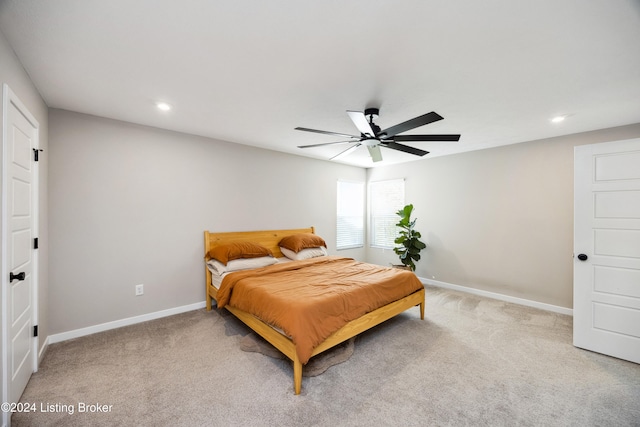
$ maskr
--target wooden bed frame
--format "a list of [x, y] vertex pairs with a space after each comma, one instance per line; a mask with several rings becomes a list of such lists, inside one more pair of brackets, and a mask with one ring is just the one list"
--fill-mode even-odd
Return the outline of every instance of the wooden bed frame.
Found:
[[[361, 317], [350, 322], [334, 333], [314, 349], [312, 356], [319, 354], [415, 306], [420, 305], [420, 318], [424, 320], [425, 290], [421, 289], [405, 297], [366, 314]], [[314, 227], [302, 229], [274, 230], [259, 231], [212, 233], [205, 231], [204, 236], [206, 283], [206, 310], [212, 310], [212, 299], [216, 299], [217, 290], [212, 284], [211, 274], [206, 265], [206, 261], [210, 260], [209, 251], [216, 246], [233, 241], [251, 241], [259, 244], [271, 250], [276, 258], [283, 256], [277, 244], [283, 237], [300, 233], [314, 233]], [[251, 314], [233, 307], [226, 304], [225, 308], [279, 350], [293, 362], [294, 390], [296, 395], [300, 394], [302, 382], [302, 364], [298, 358], [295, 346], [291, 340], [270, 326]]]

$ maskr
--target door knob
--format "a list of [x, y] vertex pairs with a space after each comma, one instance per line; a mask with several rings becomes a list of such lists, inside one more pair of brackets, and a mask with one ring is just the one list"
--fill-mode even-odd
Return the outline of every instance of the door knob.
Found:
[[11, 282], [15, 279], [19, 280], [17, 281], [21, 281], [25, 280], [25, 272], [21, 272], [17, 274], [10, 273], [10, 282]]
[[585, 254], [580, 254], [577, 256], [580, 261], [586, 261], [588, 258], [589, 257]]

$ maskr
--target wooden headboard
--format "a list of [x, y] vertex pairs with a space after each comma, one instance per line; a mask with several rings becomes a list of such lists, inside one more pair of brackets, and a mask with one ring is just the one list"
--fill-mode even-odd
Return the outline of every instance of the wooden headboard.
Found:
[[314, 227], [299, 229], [273, 230], [233, 232], [213, 233], [207, 231], [204, 232], [205, 259], [209, 261], [209, 251], [216, 246], [234, 241], [250, 241], [261, 245], [271, 250], [275, 257], [282, 257], [283, 255], [280, 250], [278, 244], [282, 238], [290, 235], [302, 233], [310, 233], [315, 234]]

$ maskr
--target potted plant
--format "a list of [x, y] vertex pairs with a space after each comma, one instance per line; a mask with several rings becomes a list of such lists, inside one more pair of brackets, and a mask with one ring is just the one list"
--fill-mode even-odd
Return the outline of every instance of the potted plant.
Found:
[[394, 252], [399, 256], [401, 263], [412, 271], [416, 268], [414, 261], [420, 261], [420, 251], [426, 248], [426, 244], [419, 240], [421, 237], [421, 233], [415, 230], [416, 219], [411, 220], [411, 216], [413, 209], [413, 205], [409, 204], [402, 209], [395, 213], [401, 217], [396, 226], [400, 228], [399, 236], [393, 241], [400, 246], [394, 248]]

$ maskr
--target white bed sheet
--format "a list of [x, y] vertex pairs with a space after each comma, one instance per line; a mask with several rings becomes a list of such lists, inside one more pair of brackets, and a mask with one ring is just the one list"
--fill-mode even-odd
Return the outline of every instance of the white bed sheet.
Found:
[[[226, 272], [221, 275], [214, 269], [210, 266], [207, 266], [207, 267], [211, 273], [211, 281], [213, 286], [217, 289], [218, 291], [223, 279], [228, 273]], [[278, 263], [283, 263], [290, 262], [293, 260], [289, 260], [291, 259], [284, 257], [280, 257], [282, 258], [277, 258]]]

